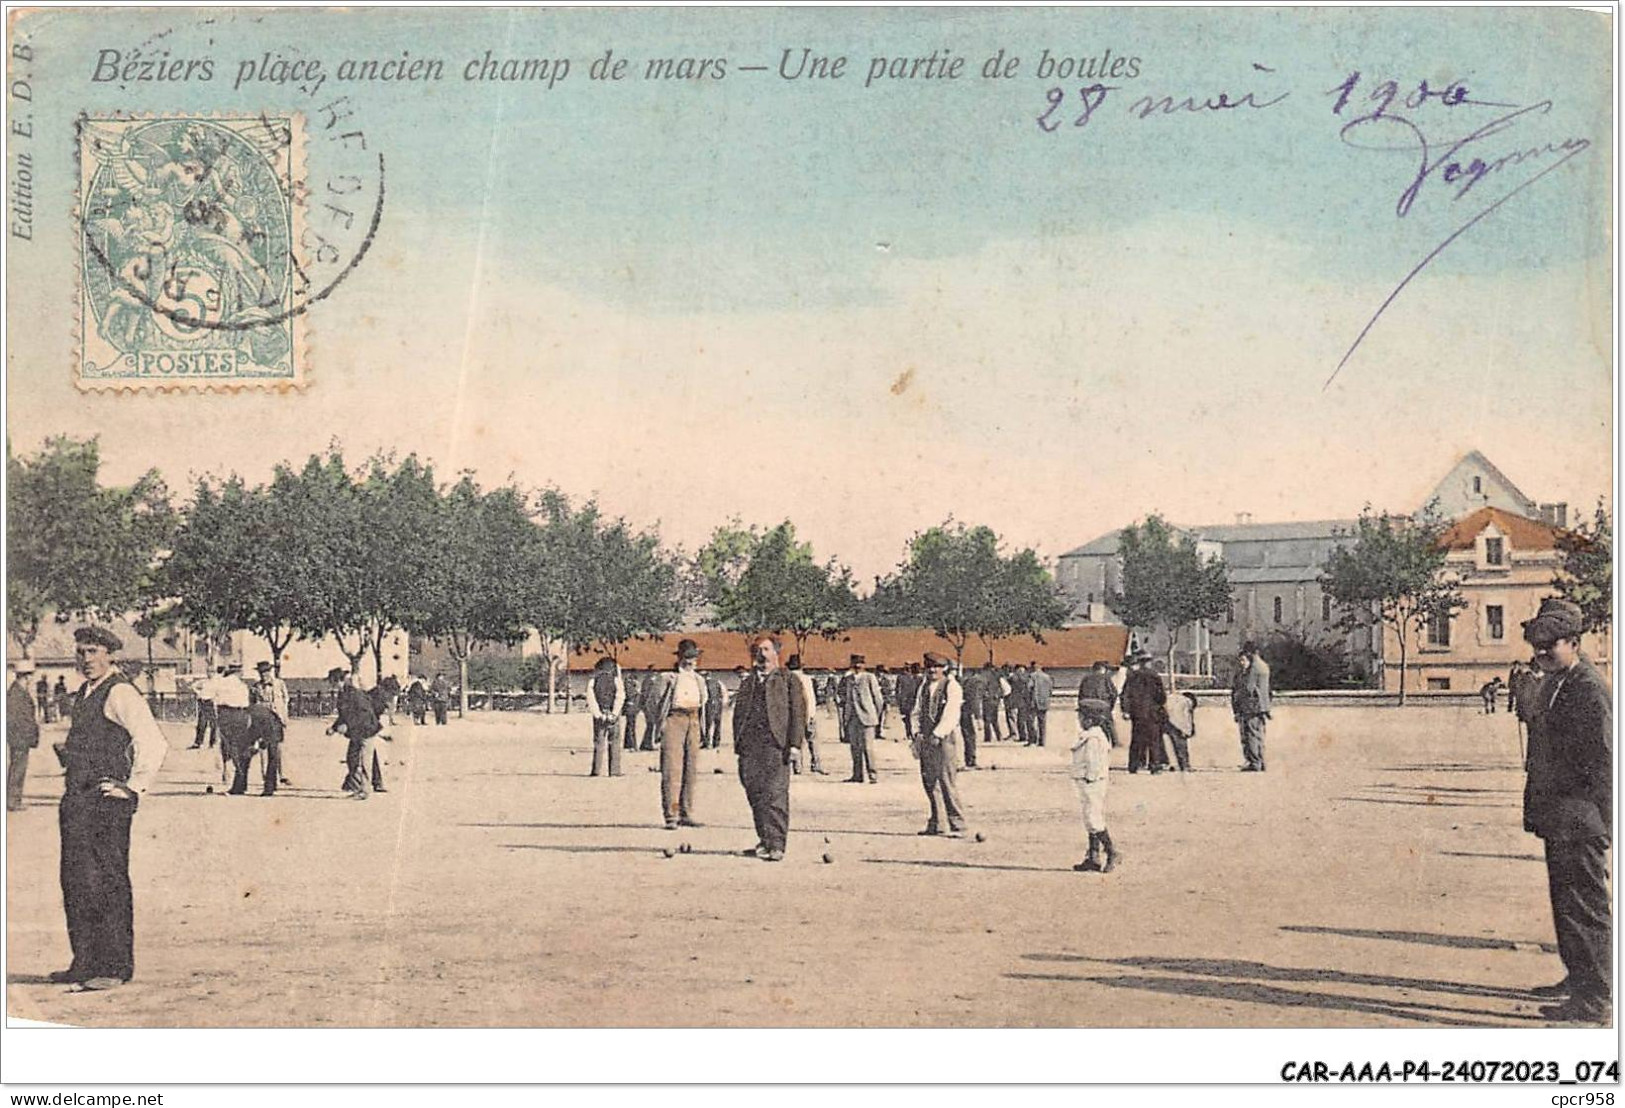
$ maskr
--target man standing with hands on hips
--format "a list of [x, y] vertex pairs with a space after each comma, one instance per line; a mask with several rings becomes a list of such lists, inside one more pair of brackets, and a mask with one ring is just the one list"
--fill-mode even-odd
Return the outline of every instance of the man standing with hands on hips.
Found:
[[743, 853], [772, 863], [784, 860], [789, 824], [789, 766], [805, 735], [810, 708], [801, 683], [779, 667], [779, 644], [772, 636], [760, 635], [751, 643], [753, 667], [736, 694], [732, 729], [735, 749], [739, 760], [739, 775], [751, 807], [759, 843]]
[[65, 742], [54, 747], [65, 770], [64, 792], [59, 811], [61, 843], [60, 876], [72, 961], [67, 969], [50, 973], [51, 982], [76, 983], [90, 991], [112, 989], [130, 981], [134, 971], [133, 895], [129, 872], [130, 827], [140, 799], [152, 785], [168, 746], [143, 697], [115, 666], [112, 658], [123, 643], [104, 627], [85, 626], [75, 631], [77, 665], [85, 680], [73, 701], [72, 724]]
[[1546, 675], [1535, 694], [1524, 799], [1524, 829], [1543, 839], [1558, 952], [1567, 972], [1564, 981], [1532, 990], [1536, 996], [1567, 999], [1542, 1009], [1542, 1015], [1552, 1021], [1607, 1025], [1610, 1021], [1613, 942], [1608, 872], [1613, 806], [1612, 700], [1610, 690], [1590, 662], [1579, 654], [1584, 617], [1578, 605], [1559, 599], [1544, 600], [1536, 618], [1523, 624], [1525, 640], [1535, 648], [1534, 663]]

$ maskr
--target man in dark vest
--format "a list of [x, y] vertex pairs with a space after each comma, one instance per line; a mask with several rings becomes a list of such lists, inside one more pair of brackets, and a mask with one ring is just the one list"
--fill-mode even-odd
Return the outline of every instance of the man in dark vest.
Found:
[[905, 731], [905, 740], [912, 744], [914, 738], [913, 708], [917, 697], [920, 680], [917, 664], [912, 663], [898, 674], [896, 684], [896, 700]]
[[1609, 852], [1612, 830], [1612, 696], [1605, 682], [1580, 652], [1583, 618], [1581, 609], [1567, 600], [1545, 599], [1537, 616], [1524, 624], [1524, 637], [1535, 649], [1535, 663], [1546, 675], [1536, 695], [1537, 711], [1531, 731], [1524, 805], [1524, 829], [1543, 839], [1558, 951], [1567, 973], [1564, 981], [1532, 990], [1538, 996], [1567, 999], [1541, 1010], [1552, 1021], [1607, 1025], [1610, 1021], [1613, 944], [1609, 887]]
[[328, 734], [343, 734], [348, 740], [346, 755], [347, 774], [343, 787], [353, 800], [366, 800], [369, 796], [368, 783], [369, 759], [375, 739], [381, 729], [370, 698], [356, 686], [348, 669], [334, 666], [326, 677], [337, 693], [336, 720], [327, 729]]
[[168, 746], [145, 700], [114, 665], [113, 656], [123, 646], [118, 638], [103, 627], [80, 627], [75, 633], [77, 664], [85, 680], [73, 702], [71, 727], [65, 742], [54, 747], [65, 772], [63, 797], [59, 808], [61, 888], [73, 961], [67, 969], [50, 974], [52, 982], [77, 983], [85, 990], [111, 989], [131, 980], [134, 970], [133, 894], [129, 874], [130, 827], [140, 799], [152, 785]]
[[23, 789], [27, 766], [31, 750], [38, 745], [39, 727], [34, 701], [29, 692], [27, 676], [33, 669], [32, 662], [25, 662], [13, 664], [13, 679], [6, 693], [7, 735], [8, 758], [6, 800], [8, 811], [18, 811], [23, 807]]
[[719, 749], [721, 744], [723, 718], [727, 702], [726, 688], [713, 670], [705, 674], [706, 691], [707, 695], [702, 721], [701, 748]]
[[930, 804], [930, 820], [920, 834], [931, 836], [943, 834], [939, 817], [939, 795], [950, 837], [963, 837], [965, 822], [958, 796], [956, 778], [960, 737], [958, 725], [963, 701], [963, 691], [958, 681], [948, 673], [948, 659], [938, 653], [926, 653], [924, 657], [925, 677], [913, 709], [916, 721], [913, 751], [920, 763], [922, 783]]
[[595, 667], [593, 676], [588, 688], [588, 706], [592, 717], [593, 739], [593, 757], [590, 776], [601, 776], [606, 768], [605, 763], [607, 754], [607, 771], [610, 776], [622, 776], [621, 759], [622, 745], [618, 731], [620, 716], [625, 700], [625, 687], [618, 668], [613, 659], [601, 658]]
[[779, 667], [779, 642], [771, 636], [760, 636], [751, 643], [753, 667], [736, 694], [732, 728], [734, 744], [739, 761], [739, 776], [752, 810], [759, 843], [742, 853], [771, 862], [784, 860], [789, 824], [789, 785], [791, 757], [803, 741], [810, 709], [801, 682]]
[[1135, 651], [1124, 660], [1130, 668], [1121, 695], [1121, 709], [1132, 725], [1127, 769], [1132, 774], [1146, 767], [1154, 774], [1161, 774], [1167, 766], [1167, 754], [1162, 738], [1162, 726], [1165, 715], [1166, 691], [1161, 679], [1148, 666], [1149, 656]]
[[1000, 738], [1001, 714], [1004, 698], [1002, 691], [1002, 679], [991, 660], [983, 666], [977, 678], [982, 690], [981, 700], [982, 738], [984, 743], [990, 743]]

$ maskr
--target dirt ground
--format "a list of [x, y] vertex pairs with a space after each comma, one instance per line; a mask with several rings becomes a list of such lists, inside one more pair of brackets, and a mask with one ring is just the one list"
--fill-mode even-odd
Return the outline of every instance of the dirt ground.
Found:
[[1267, 774], [1243, 774], [1233, 726], [1220, 708], [1203, 707], [1190, 775], [1113, 774], [1108, 809], [1124, 864], [1112, 875], [1073, 873], [1086, 843], [1065, 765], [1075, 727], [1065, 710], [1051, 714], [1049, 748], [983, 746], [982, 770], [960, 777], [972, 825], [987, 841], [920, 838], [925, 800], [905, 743], [879, 743], [880, 784], [846, 784], [846, 747], [823, 742], [830, 776], [794, 779], [789, 857], [777, 865], [737, 856], [756, 837], [728, 749], [704, 754], [695, 830], [662, 830], [655, 754], [629, 754], [624, 777], [589, 779], [590, 723], [585, 715], [478, 713], [443, 728], [401, 728], [387, 750], [390, 791], [361, 804], [341, 798], [343, 740], [321, 735], [321, 721], [296, 721], [286, 748], [291, 787], [275, 798], [222, 796], [214, 752], [186, 750], [187, 729], [166, 726], [173, 749], [135, 820], [132, 866], [137, 908], [137, 980], [122, 990], [83, 994], [43, 980], [69, 960], [57, 882], [56, 798], [61, 785], [46, 733], [30, 767], [26, 810], [8, 816], [8, 1010], [12, 1016], [90, 1026], [209, 1027], [250, 1026], [1533, 1026], [1537, 1006], [1519, 991], [1560, 978], [1537, 840], [1520, 831], [1519, 747], [1513, 718], [1454, 707], [1348, 708], [1284, 706], [1269, 729]]

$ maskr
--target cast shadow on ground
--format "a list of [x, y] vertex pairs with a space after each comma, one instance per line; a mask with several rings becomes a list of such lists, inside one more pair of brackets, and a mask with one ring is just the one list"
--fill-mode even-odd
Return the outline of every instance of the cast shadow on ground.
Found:
[[[501, 844], [505, 850], [533, 850], [573, 854], [619, 853], [660, 855], [663, 849], [673, 849], [675, 858], [677, 845], [674, 841], [668, 848], [654, 845], [622, 846], [595, 844]], [[688, 856], [733, 857], [745, 860], [739, 850], [707, 850], [693, 849], [688, 852]]]
[[1372, 791], [1386, 791], [1406, 793], [1463, 795], [1467, 797], [1482, 795], [1521, 796], [1521, 789], [1499, 789], [1426, 785], [1403, 785], [1387, 782], [1370, 785]]
[[67, 984], [62, 982], [52, 982], [47, 974], [27, 973], [8, 973], [6, 979], [8, 985], [48, 985]]
[[[482, 822], [457, 824], [461, 827], [492, 829], [524, 829], [581, 831], [590, 830], [662, 830], [662, 825], [657, 819], [638, 823], [600, 823], [510, 822]], [[718, 826], [724, 829], [741, 829], [724, 825], [711, 825], [706, 826]]]
[[1258, 962], [1227, 959], [1137, 957], [1106, 959], [1078, 955], [1037, 953], [1021, 955], [1026, 960], [1043, 962], [1092, 963], [1201, 977], [1274, 982], [1310, 983], [1329, 986], [1344, 985], [1413, 990], [1528, 1002], [1533, 999], [1527, 991], [1519, 988], [1323, 969], [1275, 966]]
[[[1505, 1026], [1496, 1019], [1535, 1020], [1539, 1017], [1485, 1012], [1439, 1005], [1340, 995], [1335, 993], [1302, 991], [1249, 982], [1215, 980], [1191, 977], [1177, 978], [1008, 973], [1005, 977], [1010, 979], [1094, 984], [1123, 989], [1133, 989], [1169, 995], [1265, 1005], [1282, 1008], [1308, 1008], [1353, 1012], [1395, 1019], [1457, 1027]], [[1227, 1021], [1225, 1026], [1240, 1026], [1236, 1021]]]
[[923, 867], [1020, 872], [1053, 873], [1071, 872], [1069, 867], [1049, 867], [966, 862], [946, 860], [863, 858], [864, 863]]
[[1523, 861], [1540, 863], [1545, 860], [1538, 855], [1456, 851], [1440, 851], [1441, 856]]
[[1537, 946], [1544, 953], [1556, 953], [1556, 946], [1550, 943], [1422, 932], [1334, 927], [1307, 925], [1284, 925], [1279, 929], [1292, 933], [1328, 935], [1382, 940], [1465, 949], [1498, 950], [1514, 950], [1521, 946]]

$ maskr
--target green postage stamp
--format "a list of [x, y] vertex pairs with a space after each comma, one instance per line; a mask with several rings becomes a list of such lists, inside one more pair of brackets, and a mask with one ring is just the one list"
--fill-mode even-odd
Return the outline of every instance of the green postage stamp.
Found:
[[81, 388], [175, 388], [296, 387], [302, 385], [304, 308], [295, 300], [300, 278], [294, 252], [301, 226], [299, 159], [303, 122], [296, 116], [261, 116], [81, 117], [78, 121], [79, 201], [79, 340], [77, 380]]

